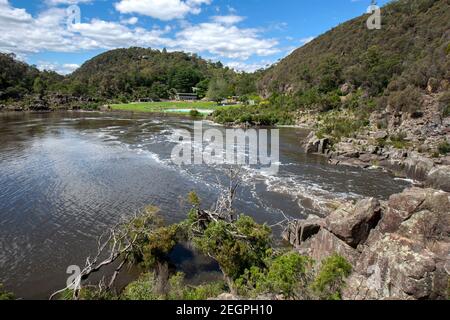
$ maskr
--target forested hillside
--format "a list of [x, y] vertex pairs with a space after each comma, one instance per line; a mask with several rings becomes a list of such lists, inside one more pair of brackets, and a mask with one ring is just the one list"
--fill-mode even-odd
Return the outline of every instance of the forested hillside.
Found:
[[207, 97], [211, 100], [219, 101], [230, 96], [255, 94], [257, 81], [260, 77], [260, 73], [238, 73], [218, 62], [207, 61], [194, 54], [141, 48], [129, 48], [112, 50], [95, 57], [85, 63], [71, 75], [62, 76], [52, 72], [43, 72], [16, 59], [14, 55], [0, 54], [0, 101], [7, 103], [26, 104], [33, 110], [33, 101], [45, 99], [44, 104], [51, 100], [51, 104], [63, 103], [68, 100], [74, 100], [99, 103], [120, 102], [130, 102], [142, 99], [170, 99], [175, 92], [191, 93], [195, 89], [200, 98]]
[[[366, 26], [368, 14], [340, 25], [297, 50], [279, 63], [268, 70], [259, 84], [260, 91], [267, 96], [275, 92], [296, 94], [295, 105], [308, 105], [321, 104], [324, 109], [333, 108], [333, 97], [341, 92], [336, 91], [346, 83], [345, 91], [360, 88], [369, 96], [374, 97], [407, 91], [409, 86], [425, 89], [429, 81], [439, 83], [442, 79], [450, 79], [450, 0], [397, 0], [382, 8], [382, 30], [369, 30]], [[324, 94], [329, 99], [322, 99]]]
[[49, 89], [52, 89], [58, 82], [62, 81], [63, 77], [53, 72], [41, 72], [36, 68], [18, 60], [16, 58], [13, 54], [6, 54], [0, 53], [0, 101], [5, 100], [16, 100], [24, 98], [27, 94], [40, 94]]
[[[249, 107], [218, 112], [215, 117], [218, 122], [241, 122], [253, 124], [292, 124], [297, 121], [299, 112], [312, 111], [325, 114], [334, 110], [347, 110], [351, 115], [358, 114], [348, 123], [342, 123], [343, 134], [348, 134], [367, 124], [370, 116], [375, 110], [382, 111], [388, 106], [398, 112], [405, 112], [411, 115], [421, 115], [424, 108], [423, 93], [441, 93], [442, 113], [448, 113], [450, 68], [450, 0], [395, 0], [382, 8], [382, 30], [368, 30], [366, 22], [370, 15], [364, 15], [342, 24], [295, 51], [290, 55], [264, 72], [258, 84], [259, 93], [267, 99], [257, 109]], [[333, 116], [329, 122], [335, 126], [339, 119]], [[325, 132], [335, 129], [326, 127]], [[344, 118], [350, 119], [348, 113]]]
[[87, 62], [69, 77], [72, 84], [78, 93], [94, 96], [106, 99], [118, 99], [124, 101], [132, 101], [141, 98], [169, 98], [173, 92], [191, 93], [195, 86], [200, 97], [207, 96], [211, 81], [210, 97], [214, 100], [231, 95], [256, 91], [255, 81], [246, 81], [241, 79], [245, 75], [238, 75], [232, 70], [223, 66], [220, 62], [213, 62], [205, 60], [194, 54], [189, 54], [181, 52], [171, 52], [140, 48], [131, 48], [113, 50], [100, 55]]
[[150, 97], [167, 99], [172, 89], [182, 92], [192, 92], [192, 88], [198, 86], [204, 89], [206, 79], [210, 78], [216, 71], [223, 67], [219, 64], [210, 63], [194, 55], [190, 55], [180, 52], [170, 53], [163, 51], [139, 48], [113, 50], [102, 54], [88, 61], [69, 78], [77, 88], [78, 93], [93, 95], [98, 95], [105, 98], [113, 98], [117, 97], [125, 99]]

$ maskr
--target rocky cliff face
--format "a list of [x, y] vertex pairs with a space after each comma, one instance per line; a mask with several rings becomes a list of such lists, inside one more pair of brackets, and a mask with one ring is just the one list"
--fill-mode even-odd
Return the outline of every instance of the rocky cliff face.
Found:
[[283, 234], [284, 238], [293, 244], [300, 253], [309, 255], [318, 262], [336, 252], [351, 262], [354, 268], [343, 294], [344, 299], [447, 299], [450, 273], [450, 193], [433, 189], [412, 188], [393, 196], [385, 203], [374, 199], [364, 199], [355, 204], [345, 204], [326, 218], [292, 222]]

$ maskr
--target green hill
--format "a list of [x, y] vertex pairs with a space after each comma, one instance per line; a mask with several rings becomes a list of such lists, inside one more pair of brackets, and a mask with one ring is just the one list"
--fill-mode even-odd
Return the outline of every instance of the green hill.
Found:
[[208, 81], [217, 71], [223, 69], [221, 64], [207, 61], [195, 55], [179, 52], [171, 52], [140, 48], [128, 48], [109, 51], [93, 58], [85, 63], [69, 77], [75, 92], [108, 99], [117, 98], [127, 101], [142, 98], [168, 98], [172, 90], [176, 90], [180, 92], [192, 92], [192, 87], [198, 87], [203, 95], [207, 89]]
[[356, 120], [362, 125], [368, 121], [368, 116], [375, 110], [382, 110], [388, 105], [398, 111], [419, 114], [422, 108], [421, 95], [427, 88], [434, 92], [448, 91], [450, 78], [450, 0], [398, 0], [391, 2], [382, 8], [382, 30], [368, 30], [366, 22], [370, 15], [364, 15], [344, 23], [336, 27], [295, 51], [287, 57], [263, 72], [258, 84], [258, 92], [268, 100], [256, 107], [245, 107], [240, 110], [227, 110], [216, 113], [216, 119], [220, 122], [246, 122], [260, 124], [291, 124], [295, 122], [298, 112], [311, 110], [319, 112], [327, 112], [332, 110], [353, 109], [365, 117]]
[[64, 77], [60, 76], [53, 72], [41, 72], [35, 67], [27, 64], [16, 59], [15, 55], [0, 53], [0, 101], [19, 100], [30, 94], [41, 94], [63, 78]]
[[410, 84], [420, 88], [425, 88], [430, 78], [441, 80], [450, 78], [450, 63], [449, 59], [450, 45], [450, 0], [401, 0], [394, 1], [382, 8], [382, 30], [369, 30], [366, 26], [368, 14], [342, 24], [295, 51], [279, 63], [268, 70], [259, 84], [261, 92], [267, 94], [275, 92], [296, 93], [314, 88], [323, 93], [332, 91], [345, 83], [364, 89], [372, 96], [380, 95], [386, 89], [393, 91], [405, 89]]

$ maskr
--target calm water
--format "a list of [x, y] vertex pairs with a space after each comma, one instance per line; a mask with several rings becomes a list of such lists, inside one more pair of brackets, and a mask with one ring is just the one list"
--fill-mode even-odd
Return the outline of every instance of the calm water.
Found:
[[[94, 251], [97, 237], [109, 226], [149, 204], [160, 207], [168, 223], [177, 222], [184, 218], [188, 208], [184, 200], [187, 193], [195, 189], [206, 205], [212, 204], [222, 189], [220, 181], [224, 181], [224, 168], [205, 165], [179, 168], [171, 163], [170, 154], [177, 141], [177, 132], [181, 129], [193, 130], [193, 121], [187, 118], [146, 115], [81, 113], [60, 113], [24, 114], [0, 114], [0, 281], [22, 298], [47, 298], [50, 293], [64, 286], [67, 276], [65, 272], [68, 265], [83, 265], [85, 257]], [[243, 186], [239, 192], [236, 205], [239, 210], [253, 216], [259, 222], [277, 223], [285, 215], [302, 218], [317, 213], [330, 199], [372, 196], [384, 198], [405, 188], [408, 184], [379, 172], [329, 166], [323, 158], [304, 154], [298, 144], [308, 134], [302, 129], [284, 128], [280, 132], [281, 151], [281, 169], [277, 176], [260, 175], [256, 170], [245, 170], [242, 175]], [[208, 267], [206, 262], [199, 261], [197, 265]], [[207, 129], [211, 124], [204, 123]]]

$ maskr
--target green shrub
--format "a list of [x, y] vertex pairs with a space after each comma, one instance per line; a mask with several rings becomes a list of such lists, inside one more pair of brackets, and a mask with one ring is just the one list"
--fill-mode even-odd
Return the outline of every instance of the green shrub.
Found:
[[14, 294], [13, 294], [9, 292], [3, 291], [3, 286], [4, 285], [0, 284], [0, 300], [15, 300], [15, 298]]
[[192, 109], [194, 110], [190, 110], [189, 115], [192, 117], [199, 118], [197, 117], [202, 117], [202, 115], [198, 110]]
[[338, 255], [333, 255], [323, 261], [319, 272], [317, 276], [314, 280], [311, 286], [312, 289], [319, 299], [324, 300], [341, 300], [341, 292], [343, 288], [345, 280], [350, 274], [352, 270], [351, 264], [344, 258]]
[[[81, 288], [79, 294], [78, 299], [80, 300], [104, 301], [117, 300], [117, 296], [112, 292], [106, 289], [103, 289], [96, 286], [87, 286]], [[67, 289], [57, 296], [58, 300], [62, 300], [66, 301], [69, 300], [73, 300], [73, 295], [74, 293], [72, 289]]]
[[150, 300], [159, 300], [159, 295], [155, 294], [155, 276], [152, 272], [141, 276], [138, 280], [131, 283], [125, 288], [121, 295], [121, 300], [143, 300], [141, 301]]
[[206, 255], [214, 258], [229, 281], [238, 279], [245, 271], [253, 266], [259, 267], [264, 265], [264, 261], [268, 257], [271, 239], [271, 229], [265, 225], [258, 225], [252, 218], [242, 215], [233, 223], [229, 223], [224, 221], [210, 222], [201, 235], [194, 235], [192, 240], [197, 249]]
[[443, 117], [449, 117], [450, 115], [450, 91], [445, 91], [447, 92], [442, 93], [439, 99], [443, 112]]
[[321, 116], [317, 125], [317, 130], [318, 134], [324, 136], [328, 136], [335, 142], [339, 142], [342, 138], [346, 137], [350, 137], [356, 134], [360, 130], [365, 127], [369, 125], [368, 115], [363, 112], [357, 112], [357, 113], [350, 111], [345, 112], [339, 111], [332, 111]]
[[380, 130], [387, 129], [388, 127], [388, 123], [387, 119], [384, 118], [377, 121], [377, 128]]
[[450, 143], [447, 141], [443, 141], [445, 142], [440, 143], [438, 147], [438, 150], [441, 155], [448, 155], [446, 154], [450, 153]]
[[268, 259], [264, 268], [254, 267], [248, 268], [240, 278], [236, 280], [236, 286], [241, 295], [254, 298], [259, 295], [268, 293], [282, 295], [288, 299], [292, 299], [299, 298], [304, 292], [307, 287], [308, 276], [312, 266], [312, 260], [295, 252], [289, 252], [276, 257], [272, 257]]
[[449, 117], [450, 115], [450, 104], [445, 107], [444, 108], [443, 113], [443, 117]]
[[307, 274], [312, 263], [312, 261], [307, 257], [302, 256], [294, 252], [290, 252], [276, 258], [269, 263], [268, 272], [266, 280], [269, 288], [273, 292], [281, 294], [288, 298], [295, 298], [297, 294], [297, 289], [305, 287]]
[[391, 136], [389, 142], [387, 143], [397, 149], [406, 149], [408, 146], [409, 148], [409, 143], [406, 139], [406, 134], [404, 133], [399, 133], [399, 134]]
[[138, 280], [131, 283], [126, 287], [120, 297], [123, 300], [145, 301], [160, 300], [205, 300], [216, 297], [227, 290], [226, 286], [222, 281], [214, 282], [197, 286], [190, 286], [186, 285], [183, 273], [178, 273], [170, 277], [166, 288], [166, 292], [158, 294], [155, 289], [156, 287], [156, 282], [154, 273], [149, 273], [142, 276]]
[[187, 198], [189, 203], [195, 207], [200, 207], [201, 203], [201, 200], [198, 195], [195, 191], [191, 191], [188, 195]]
[[387, 142], [385, 138], [380, 138], [376, 140], [376, 145], [380, 148], [384, 148], [386, 146]]
[[153, 267], [158, 261], [165, 260], [174, 247], [177, 243], [178, 229], [178, 225], [165, 226], [164, 220], [159, 216], [159, 209], [153, 206], [149, 206], [144, 209], [142, 215], [132, 220], [124, 226], [127, 236], [131, 239], [137, 236], [135, 249], [127, 256], [128, 262], [139, 265], [148, 269]]
[[284, 125], [290, 125], [294, 123], [294, 118], [291, 112], [286, 110], [286, 109], [274, 107], [273, 105], [259, 105], [257, 106], [245, 106], [226, 108], [222, 108], [214, 112], [212, 116], [215, 122], [226, 124], [245, 124], [265, 126]]
[[422, 103], [422, 98], [419, 89], [411, 85], [408, 85], [405, 90], [393, 92], [388, 96], [388, 102], [392, 108], [393, 108], [397, 111], [407, 112], [411, 114], [411, 115], [416, 114], [421, 111]]

